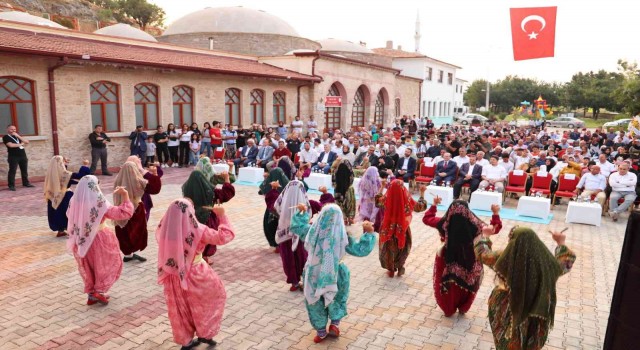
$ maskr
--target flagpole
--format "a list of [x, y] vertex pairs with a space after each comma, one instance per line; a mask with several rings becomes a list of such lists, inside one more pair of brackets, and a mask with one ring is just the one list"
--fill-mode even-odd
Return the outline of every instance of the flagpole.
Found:
[[485, 107], [488, 113], [489, 111], [490, 93], [490, 85], [489, 78], [487, 75], [486, 88]]

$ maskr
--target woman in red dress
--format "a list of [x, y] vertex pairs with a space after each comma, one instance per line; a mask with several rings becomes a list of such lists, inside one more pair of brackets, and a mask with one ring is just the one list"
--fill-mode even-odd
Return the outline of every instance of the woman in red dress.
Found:
[[441, 201], [441, 197], [435, 197], [432, 206], [428, 209], [423, 218], [423, 223], [438, 230], [443, 244], [436, 255], [434, 267], [433, 285], [436, 301], [447, 317], [451, 316], [458, 310], [462, 315], [470, 309], [481, 283], [483, 275], [482, 263], [476, 259], [474, 251], [474, 239], [482, 234], [484, 229], [497, 234], [503, 226], [498, 214], [500, 209], [499, 205], [491, 205], [493, 215], [489, 226], [480, 220], [468, 207], [468, 203], [458, 199], [452, 203], [443, 217], [436, 217], [437, 206]]

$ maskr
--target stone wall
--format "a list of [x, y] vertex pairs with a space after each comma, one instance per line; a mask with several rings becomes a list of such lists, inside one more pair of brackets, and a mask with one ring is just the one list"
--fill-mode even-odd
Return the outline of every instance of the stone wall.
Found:
[[[297, 83], [269, 79], [178, 71], [162, 72], [158, 70], [141, 68], [134, 69], [100, 64], [80, 65], [73, 61], [73, 65], [62, 67], [55, 71], [57, 111], [60, 153], [71, 159], [73, 169], [85, 159], [90, 159], [90, 147], [87, 137], [92, 132], [89, 87], [94, 81], [105, 80], [119, 84], [120, 98], [120, 116], [121, 130], [117, 133], [109, 133], [113, 141], [109, 146], [109, 165], [116, 166], [121, 165], [129, 154], [129, 141], [127, 137], [135, 128], [135, 119], [134, 86], [139, 83], [152, 83], [159, 86], [159, 123], [164, 126], [173, 121], [172, 98], [172, 86], [183, 84], [194, 87], [194, 121], [201, 125], [206, 121], [224, 121], [224, 109], [225, 89], [234, 87], [241, 90], [241, 112], [243, 125], [250, 125], [250, 90], [255, 89], [264, 90], [264, 118], [269, 125], [273, 119], [272, 105], [274, 91], [279, 90], [286, 92], [286, 108], [287, 122], [291, 121], [297, 112]], [[37, 93], [37, 116], [39, 127], [39, 136], [33, 138], [27, 149], [30, 176], [43, 176], [53, 152], [47, 71], [47, 67], [53, 65], [55, 61], [25, 56], [1, 55], [0, 60], [0, 76], [13, 75], [34, 80]], [[8, 168], [6, 161], [6, 147], [0, 146], [0, 181], [5, 182]], [[301, 104], [308, 104], [308, 88], [301, 88], [302, 99]]]
[[274, 34], [246, 33], [193, 33], [189, 34], [178, 34], [157, 37], [158, 41], [177, 45], [205, 49], [210, 49], [209, 37], [213, 38], [213, 49], [223, 51], [240, 53], [258, 56], [273, 56], [282, 55], [292, 50], [303, 49], [316, 50], [320, 48], [320, 44], [308, 39], [297, 37]]
[[[420, 98], [420, 89], [421, 82], [417, 80], [400, 76], [396, 77], [396, 92], [395, 97], [400, 99], [400, 115], [419, 116]], [[393, 114], [394, 103], [392, 100], [391, 106]]]

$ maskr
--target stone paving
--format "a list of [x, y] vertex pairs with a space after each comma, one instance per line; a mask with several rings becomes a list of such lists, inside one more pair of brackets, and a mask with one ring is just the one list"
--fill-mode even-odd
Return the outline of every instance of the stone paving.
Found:
[[[465, 316], [444, 317], [433, 297], [432, 275], [434, 255], [439, 243], [436, 231], [423, 225], [419, 214], [412, 219], [413, 248], [407, 264], [405, 277], [390, 279], [379, 266], [377, 250], [365, 258], [346, 257], [352, 276], [348, 315], [341, 324], [342, 337], [313, 345], [313, 333], [304, 306], [302, 293], [288, 291], [279, 256], [269, 249], [262, 231], [263, 199], [257, 195], [257, 187], [236, 186], [237, 196], [225, 206], [236, 231], [236, 239], [228, 245], [220, 247], [215, 257], [214, 268], [224, 281], [228, 296], [221, 333], [216, 337], [219, 349], [494, 349], [487, 313], [487, 299], [494, 285], [494, 273], [485, 267], [485, 278], [474, 305]], [[110, 291], [111, 301], [108, 306], [87, 306], [82, 283], [73, 258], [65, 251], [65, 241], [49, 231], [40, 182], [35, 189], [18, 188], [18, 192], [0, 191], [2, 225], [0, 231], [0, 349], [179, 349], [173, 341], [161, 286], [156, 283], [157, 246], [152, 233], [170, 201], [180, 196], [180, 186], [188, 174], [187, 169], [167, 169], [162, 192], [154, 197], [155, 207], [151, 214], [149, 245], [142, 255], [150, 259], [145, 263], [127, 263], [120, 279]], [[579, 255], [572, 272], [559, 280], [555, 327], [550, 334], [546, 349], [598, 349], [602, 347], [625, 227], [625, 219], [616, 224], [604, 217], [601, 228], [573, 224], [567, 234], [567, 244]], [[554, 210], [554, 220], [548, 225], [531, 224], [549, 248], [555, 247], [546, 230], [564, 227], [565, 204]], [[496, 249], [506, 246], [506, 233], [514, 225], [524, 223], [506, 220], [504, 230], [494, 240]], [[103, 192], [111, 193], [113, 178], [101, 177]], [[510, 199], [505, 206], [514, 207], [515, 201]], [[359, 226], [349, 228], [358, 235]]]

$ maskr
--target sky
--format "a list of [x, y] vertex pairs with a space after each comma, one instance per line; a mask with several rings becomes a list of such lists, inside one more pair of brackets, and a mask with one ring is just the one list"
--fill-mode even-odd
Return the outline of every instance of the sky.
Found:
[[[566, 82], [574, 73], [601, 70], [617, 71], [617, 59], [640, 61], [640, 26], [637, 15], [640, 11], [640, 2], [633, 0], [609, 0], [605, 1], [583, 0], [487, 0], [421, 0], [372, 1], [354, 0], [295, 1], [285, 0], [150, 0], [166, 10], [167, 18], [166, 25], [187, 14], [208, 7], [239, 6], [265, 11], [282, 19], [295, 28], [301, 36], [314, 40], [332, 38], [367, 43], [368, 48], [384, 47], [387, 40], [392, 40], [395, 48], [400, 44], [405, 51], [415, 51], [414, 38], [416, 15], [420, 14], [421, 32], [420, 53], [463, 67], [457, 76], [470, 82], [476, 79], [498, 80], [510, 74], [551, 82]], [[510, 7], [537, 7], [558, 6], [557, 15], [555, 57], [515, 62], [513, 59], [509, 13]]]

